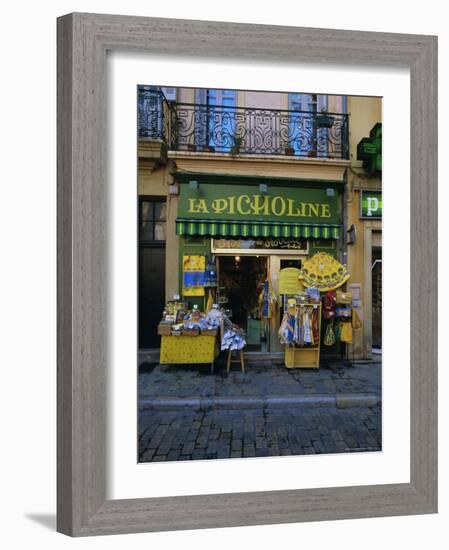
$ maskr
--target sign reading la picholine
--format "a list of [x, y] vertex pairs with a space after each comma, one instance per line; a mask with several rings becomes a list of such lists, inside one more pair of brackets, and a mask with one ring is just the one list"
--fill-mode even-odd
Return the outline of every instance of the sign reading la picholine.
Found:
[[181, 186], [179, 205], [179, 215], [190, 219], [252, 220], [303, 221], [321, 223], [338, 222], [338, 217], [336, 192], [334, 197], [327, 195], [325, 189], [303, 189], [291, 187], [272, 187], [266, 195], [259, 192], [258, 186], [226, 185], [214, 185], [202, 184], [199, 189], [191, 189], [186, 185]]

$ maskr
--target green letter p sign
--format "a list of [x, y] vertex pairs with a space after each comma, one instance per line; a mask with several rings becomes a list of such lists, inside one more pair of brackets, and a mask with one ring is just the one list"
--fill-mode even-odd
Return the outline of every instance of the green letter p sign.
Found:
[[367, 219], [371, 219], [375, 218], [379, 219], [382, 218], [382, 192], [377, 192], [361, 191], [360, 199], [361, 203], [361, 218]]

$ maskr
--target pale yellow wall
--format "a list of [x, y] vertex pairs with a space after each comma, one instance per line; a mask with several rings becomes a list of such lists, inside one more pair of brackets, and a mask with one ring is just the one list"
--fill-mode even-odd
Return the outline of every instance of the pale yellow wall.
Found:
[[348, 175], [348, 198], [347, 202], [348, 220], [348, 229], [353, 223], [356, 227], [356, 242], [348, 246], [348, 268], [351, 274], [350, 283], [361, 283], [361, 289], [363, 330], [355, 331], [353, 335], [353, 345], [349, 347], [349, 359], [362, 359], [371, 357], [371, 341], [370, 337], [371, 315], [371, 280], [369, 276], [371, 268], [371, 260], [372, 238], [379, 239], [374, 231], [382, 231], [382, 220], [360, 220], [360, 189], [376, 189], [381, 190], [381, 181], [378, 177], [372, 178], [367, 176], [363, 170], [362, 161], [357, 161], [357, 145], [363, 137], [368, 137], [370, 131], [376, 123], [382, 122], [382, 98], [360, 97], [348, 97], [350, 160], [350, 167]]
[[152, 171], [144, 166], [140, 163], [138, 182], [138, 189], [139, 195], [145, 195], [154, 197], [165, 196], [167, 201], [166, 226], [166, 264], [165, 268], [166, 274], [165, 284], [166, 292], [166, 298], [171, 297], [179, 292], [178, 284], [179, 258], [178, 252], [179, 248], [179, 238], [176, 234], [176, 226], [175, 222], [177, 213], [178, 197], [168, 193], [169, 185], [173, 183], [173, 176], [170, 174], [168, 166], [164, 166]]
[[167, 223], [166, 250], [166, 297], [170, 299], [176, 294], [180, 294], [179, 281], [179, 237], [176, 233], [176, 221], [178, 206], [178, 197], [175, 195], [168, 195], [167, 200]]
[[368, 137], [370, 131], [375, 124], [382, 121], [382, 99], [377, 97], [360, 97], [350, 96], [347, 101], [348, 105], [349, 123], [349, 139], [351, 166], [356, 167], [362, 167], [362, 162], [357, 160], [357, 145], [363, 137]]
[[159, 196], [163, 196], [167, 194], [167, 175], [165, 169], [160, 169], [152, 172], [144, 167], [140, 167], [139, 172], [138, 183], [139, 195]]
[[316, 179], [338, 181], [342, 181], [348, 161], [305, 159], [300, 161], [279, 155], [270, 156], [266, 155], [239, 155], [238, 159], [226, 154], [220, 154], [214, 153], [198, 155], [194, 153], [176, 152], [169, 152], [169, 157], [175, 161], [179, 170], [195, 172], [200, 172], [232, 175], [233, 174], [268, 177], [281, 177], [303, 179]]
[[241, 106], [250, 107], [257, 107], [263, 109], [286, 109], [285, 101], [287, 95], [276, 92], [269, 92], [271, 93], [252, 91], [243, 92], [244, 96], [244, 102]]

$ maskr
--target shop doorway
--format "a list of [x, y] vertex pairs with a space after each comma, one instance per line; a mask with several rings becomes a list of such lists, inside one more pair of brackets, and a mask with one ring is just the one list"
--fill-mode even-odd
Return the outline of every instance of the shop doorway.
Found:
[[263, 287], [268, 275], [268, 256], [237, 255], [235, 256], [218, 256], [219, 288], [222, 304], [229, 312], [232, 321], [246, 331], [247, 343], [246, 349], [252, 351], [267, 351], [269, 344], [269, 329], [267, 320], [263, 318], [263, 303], [262, 299]]
[[139, 296], [138, 309], [139, 333], [139, 349], [158, 348], [160, 345], [160, 338], [157, 333], [157, 328], [165, 303], [165, 262], [166, 252], [165, 248], [166, 242], [166, 203], [162, 198], [139, 197], [139, 254], [138, 277], [138, 292]]
[[372, 250], [372, 348], [373, 352], [379, 352], [382, 348], [382, 247], [373, 247]]

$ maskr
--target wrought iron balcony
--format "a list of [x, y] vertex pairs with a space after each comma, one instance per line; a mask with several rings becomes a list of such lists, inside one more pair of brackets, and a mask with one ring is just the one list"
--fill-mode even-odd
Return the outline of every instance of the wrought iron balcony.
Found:
[[313, 112], [258, 108], [221, 106], [172, 102], [168, 102], [162, 92], [152, 90], [143, 86], [139, 90], [139, 138], [161, 139], [170, 150], [227, 153], [231, 154], [286, 155], [305, 157], [335, 159], [349, 159], [348, 134], [348, 115], [339, 113]]

